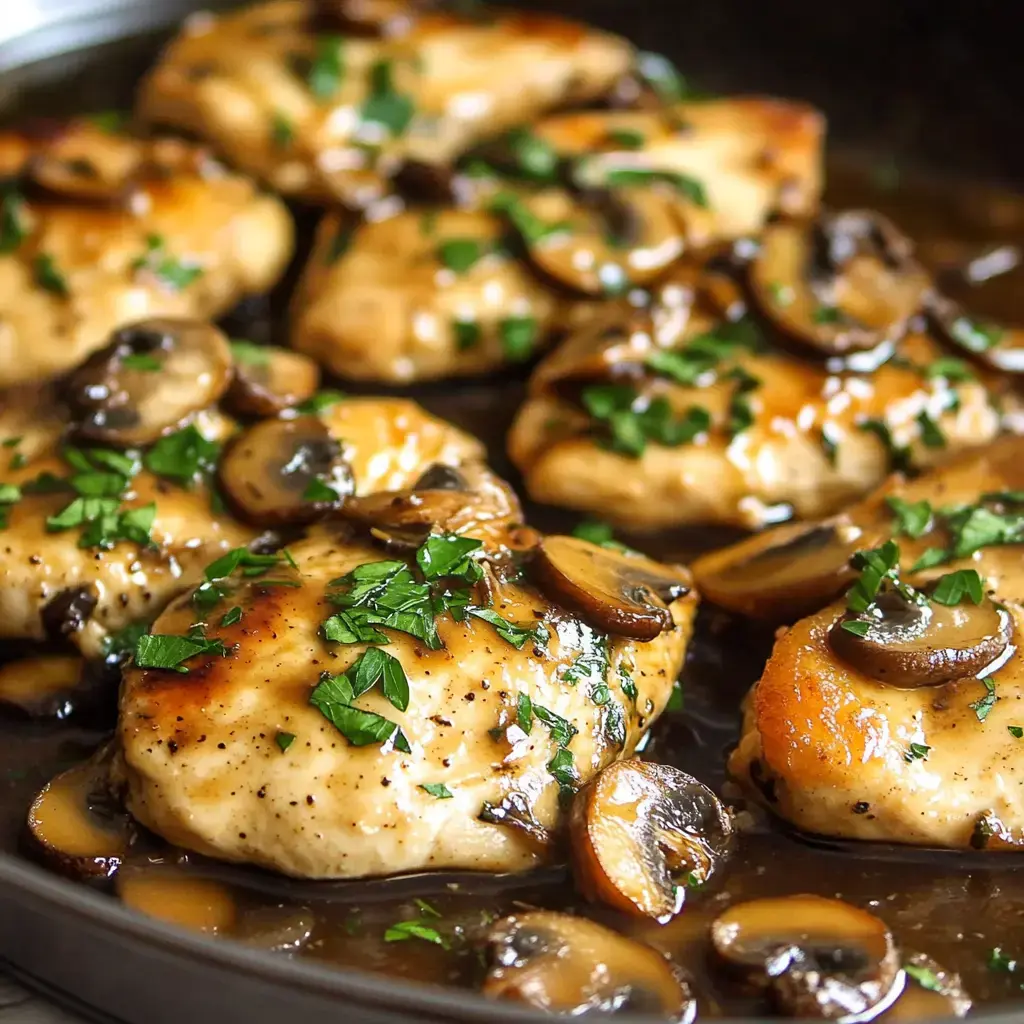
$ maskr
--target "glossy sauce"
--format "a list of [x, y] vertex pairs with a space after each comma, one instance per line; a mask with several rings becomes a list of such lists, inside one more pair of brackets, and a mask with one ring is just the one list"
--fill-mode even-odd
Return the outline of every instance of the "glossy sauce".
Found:
[[[756, 813], [743, 816], [745, 827], [734, 858], [705, 891], [688, 892], [682, 913], [664, 927], [588, 906], [572, 897], [565, 869], [558, 867], [516, 878], [448, 874], [361, 882], [314, 883], [292, 881], [261, 871], [218, 864], [147, 840], [134, 849], [116, 880], [97, 883], [135, 907], [204, 932], [340, 966], [364, 968], [391, 976], [476, 987], [481, 969], [470, 938], [490, 918], [527, 905], [563, 908], [600, 919], [665, 951], [694, 974], [705, 1015], [753, 1010], [706, 968], [708, 924], [724, 905], [740, 898], [808, 892], [840, 897], [875, 910], [889, 925], [904, 952], [925, 952], [961, 976], [975, 1003], [1020, 998], [1024, 974], [990, 969], [991, 950], [999, 946], [1007, 957], [1024, 956], [1024, 866], [1014, 857], [919, 851], [872, 845], [818, 843], [798, 837]], [[740, 705], [771, 646], [771, 633], [705, 606], [682, 682], [684, 709], [667, 712], [654, 728], [645, 755], [687, 770], [723, 792], [725, 755], [738, 736]], [[873, 206], [890, 215], [920, 241], [922, 256], [935, 268], [960, 263], [992, 245], [1022, 237], [1024, 202], [982, 190], [879, 180], [851, 163], [830, 169], [830, 201], [837, 206]], [[86, 757], [108, 733], [109, 722], [94, 721], [36, 722], [0, 717], [0, 851], [24, 850], [24, 816], [34, 795], [54, 774]], [[523, 394], [523, 376], [416, 389], [413, 395], [429, 409], [486, 440], [493, 465], [523, 493], [504, 453], [504, 435]], [[675, 562], [731, 539], [733, 532], [718, 530], [622, 538], [656, 557]], [[251, 302], [234, 317], [233, 333], [267, 341], [275, 332], [276, 300]], [[1019, 274], [985, 286], [983, 312], [1024, 314]], [[386, 941], [387, 929], [399, 921], [422, 918], [445, 938], [448, 949], [420, 939]], [[569, 529], [577, 517], [527, 504], [529, 522], [544, 529]], [[5, 660], [25, 651], [10, 647], [0, 655]]]

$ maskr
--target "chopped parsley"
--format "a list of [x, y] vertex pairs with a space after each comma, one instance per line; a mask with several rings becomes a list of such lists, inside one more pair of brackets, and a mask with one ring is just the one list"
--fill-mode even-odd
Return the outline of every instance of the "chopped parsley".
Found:
[[551, 183], [556, 180], [559, 164], [559, 155], [550, 143], [523, 128], [517, 128], [508, 133], [506, 141], [516, 172], [521, 176], [540, 183]]
[[124, 655], [133, 654], [141, 637], [147, 633], [151, 624], [145, 620], [129, 624], [116, 632], [107, 634], [103, 639], [101, 647], [101, 652], [105, 661], [119, 659]]
[[172, 291], [182, 291], [203, 275], [204, 271], [202, 267], [195, 263], [173, 257], [167, 253], [163, 236], [156, 234], [150, 234], [147, 239], [147, 252], [133, 262], [132, 267], [136, 272], [143, 271], [153, 275], [158, 281]]
[[608, 132], [607, 137], [609, 142], [621, 148], [631, 150], [638, 150], [643, 148], [646, 140], [642, 132], [630, 129], [613, 129]]
[[514, 193], [502, 192], [495, 195], [488, 205], [488, 211], [503, 216], [521, 236], [528, 246], [533, 245], [554, 234], [571, 230], [571, 226], [565, 222], [547, 222], [536, 216]]
[[968, 705], [974, 711], [979, 722], [983, 723], [994, 706], [999, 699], [996, 693], [996, 684], [995, 680], [989, 677], [981, 680], [986, 690], [985, 695]]
[[33, 262], [33, 275], [36, 284], [45, 291], [62, 298], [67, 298], [70, 293], [66, 279], [58, 267], [52, 254], [38, 253]]
[[958, 605], [967, 597], [975, 604], [980, 604], [983, 597], [983, 580], [977, 571], [973, 569], [963, 569], [944, 575], [938, 579], [930, 595], [931, 599], [943, 605], [950, 606]]
[[574, 763], [573, 753], [566, 747], [560, 747], [546, 766], [548, 771], [559, 785], [561, 794], [563, 798], [571, 796], [579, 784], [579, 776]]
[[907, 975], [913, 979], [923, 988], [929, 991], [937, 992], [941, 993], [944, 989], [941, 981], [937, 974], [932, 970], [924, 966], [911, 963], [906, 963], [903, 968]]
[[866, 619], [853, 619], [849, 620], [844, 620], [841, 624], [841, 628], [855, 636], [862, 638], [866, 636], [871, 627], [871, 622]]
[[473, 238], [451, 238], [439, 243], [437, 250], [438, 259], [444, 266], [458, 274], [464, 274], [486, 255], [488, 247], [482, 240]]
[[964, 361], [953, 357], [940, 357], [931, 362], [925, 369], [925, 376], [931, 379], [942, 378], [950, 382], [968, 382], [976, 379], [972, 370]]
[[170, 480], [184, 487], [188, 487], [208, 477], [215, 471], [222, 447], [216, 442], [206, 439], [194, 425], [190, 424], [182, 429], [159, 439], [145, 454], [143, 461], [146, 468], [157, 475]]
[[294, 412], [301, 414], [318, 415], [324, 413], [347, 397], [341, 392], [334, 390], [326, 389], [316, 393], [308, 399], [294, 406]]
[[[310, 703], [322, 713], [353, 746], [364, 746], [380, 742], [389, 753], [392, 749], [411, 754], [411, 748], [401, 728], [395, 723], [375, 713], [356, 708], [352, 703], [364, 690], [356, 691], [356, 685], [365, 684], [370, 672], [365, 672], [359, 677], [360, 658], [344, 673], [333, 676], [325, 672], [310, 696]], [[378, 679], [373, 679], [365, 689], [375, 684]]]
[[904, 535], [914, 539], [920, 538], [930, 530], [933, 524], [933, 511], [930, 503], [926, 500], [911, 503], [896, 496], [886, 498], [886, 503], [894, 515], [895, 519], [893, 526], [894, 532], [897, 536]]
[[993, 948], [990, 952], [988, 960], [988, 968], [994, 972], [1016, 973], [1019, 962], [1017, 958], [1007, 955], [1002, 948], [997, 946]]
[[912, 762], [916, 760], [926, 760], [932, 748], [924, 744], [912, 742], [904, 756], [907, 762]]
[[734, 323], [724, 323], [714, 330], [694, 337], [681, 349], [657, 349], [646, 356], [644, 365], [656, 373], [686, 386], [694, 386], [709, 382], [722, 361], [736, 355], [743, 350], [752, 350], [758, 347], [760, 340], [752, 321], [741, 320]]
[[240, 606], [233, 606], [221, 617], [220, 624], [221, 627], [227, 627], [236, 624], [242, 619], [243, 612]]
[[637, 54], [636, 69], [643, 81], [647, 83], [661, 101], [666, 104], [673, 104], [693, 95], [693, 91], [689, 86], [684, 77], [667, 57], [660, 54], [645, 51]]
[[295, 735], [284, 731], [278, 731], [275, 737], [275, 741], [282, 752], [287, 751], [296, 738]]
[[908, 449], [904, 446], [897, 444], [888, 425], [881, 419], [868, 418], [861, 421], [857, 424], [857, 428], [864, 432], [874, 433], [880, 440], [884, 446], [889, 458], [890, 465], [894, 470], [905, 471], [910, 467], [910, 454]]
[[519, 362], [526, 360], [531, 356], [537, 343], [539, 334], [536, 318], [526, 316], [504, 318], [499, 322], [498, 329], [503, 351], [505, 355], [510, 361]]
[[328, 100], [337, 93], [344, 75], [343, 47], [344, 39], [340, 35], [329, 34], [317, 36], [315, 54], [309, 66], [306, 77], [310, 90], [318, 100]]
[[23, 197], [13, 184], [7, 183], [0, 190], [0, 254], [13, 253], [21, 246], [28, 234], [25, 203]]
[[122, 367], [127, 369], [144, 372], [157, 372], [161, 370], [163, 366], [163, 362], [152, 353], [132, 353], [121, 358], [120, 363]]
[[[260, 577], [289, 558], [287, 550], [272, 554], [258, 554], [242, 547], [230, 550], [208, 565], [204, 572], [204, 579], [193, 592], [191, 600], [197, 608], [207, 611], [232, 592], [233, 586], [226, 582], [236, 571], [241, 570], [244, 577], [249, 578]], [[221, 625], [229, 625], [240, 620], [241, 608], [232, 608], [225, 615]], [[232, 612], [238, 612], [237, 617], [232, 616]], [[232, 621], [224, 621], [230, 616]]]
[[449, 943], [435, 928], [422, 920], [416, 920], [399, 922], [387, 928], [384, 934], [384, 942], [391, 942], [404, 941], [415, 938], [437, 945], [445, 949], [449, 949]]
[[814, 310], [812, 317], [813, 321], [818, 324], [825, 325], [836, 324], [842, 322], [844, 318], [842, 311], [837, 306], [823, 305]]
[[334, 504], [340, 500], [339, 492], [318, 477], [314, 477], [309, 482], [302, 495], [302, 501], [314, 504]]
[[187, 636], [146, 633], [139, 637], [135, 649], [134, 660], [137, 667], [172, 670], [181, 673], [188, 673], [188, 668], [182, 663], [193, 657], [201, 655], [214, 655], [227, 658], [229, 651], [220, 639], [207, 639], [203, 634], [201, 627], [192, 627]]
[[918, 425], [922, 442], [927, 447], [933, 449], [945, 448], [947, 443], [944, 435], [935, 420], [927, 413], [922, 411], [918, 416], [916, 421]]
[[729, 406], [729, 417], [727, 430], [730, 438], [735, 437], [753, 425], [755, 419], [748, 395], [762, 385], [760, 379], [750, 374], [741, 367], [737, 366], [730, 371], [728, 376], [736, 382]]
[[[607, 169], [602, 176], [600, 184], [613, 189], [619, 188], [642, 187], [658, 184], [665, 184], [670, 186], [693, 204], [702, 208], [707, 208], [709, 203], [705, 186], [701, 181], [689, 175], [673, 171], [631, 167]], [[585, 158], [577, 166], [577, 173], [586, 179], [591, 177], [592, 159]]]
[[1007, 727], [1008, 732], [1016, 739], [1024, 738], [1024, 727], [1012, 725]]
[[456, 345], [458, 351], [465, 351], [476, 347], [481, 338], [481, 327], [475, 320], [455, 319], [452, 324]]
[[517, 700], [517, 713], [516, 722], [518, 726], [526, 735], [530, 735], [532, 731], [533, 721], [533, 708], [532, 701], [529, 695], [525, 693], [519, 693]]
[[599, 384], [586, 387], [581, 391], [581, 400], [586, 410], [602, 428], [599, 441], [610, 450], [637, 458], [641, 456], [650, 441], [667, 447], [676, 447], [690, 442], [711, 428], [711, 418], [706, 409], [692, 405], [684, 414], [676, 415], [665, 397], [649, 399], [638, 394], [632, 386], [620, 384]]
[[347, 253], [351, 245], [355, 232], [354, 225], [341, 223], [331, 239], [325, 250], [324, 263], [329, 266], [337, 262], [341, 257]]
[[271, 351], [267, 346], [261, 345], [242, 339], [231, 339], [230, 344], [231, 353], [234, 361], [240, 364], [257, 367], [266, 367], [270, 365], [271, 359]]
[[677, 680], [674, 684], [665, 708], [665, 712], [681, 712], [684, 708], [684, 696], [680, 682]]
[[950, 327], [950, 333], [954, 340], [970, 351], [976, 353], [982, 353], [999, 344], [1003, 337], [1004, 331], [995, 325], [980, 323], [962, 315], [956, 319]]
[[426, 783], [418, 787], [437, 799], [449, 799], [453, 797], [453, 794], [444, 783]]
[[0, 483], [0, 529], [6, 529], [8, 525], [8, 515], [10, 506], [17, 503], [22, 497], [22, 489], [16, 485], [5, 483]]
[[289, 148], [294, 140], [294, 129], [291, 121], [282, 111], [275, 111], [271, 118], [270, 133], [273, 146], [277, 149], [281, 150]]
[[613, 550], [624, 552], [629, 552], [633, 550], [614, 538], [613, 528], [608, 523], [591, 519], [586, 519], [577, 524], [572, 531], [573, 536], [593, 544]]
[[361, 109], [361, 118], [363, 122], [378, 126], [394, 137], [399, 137], [405, 132], [414, 115], [414, 102], [410, 96], [396, 91], [393, 79], [393, 63], [387, 60], [380, 60], [373, 64], [370, 70], [370, 94]]

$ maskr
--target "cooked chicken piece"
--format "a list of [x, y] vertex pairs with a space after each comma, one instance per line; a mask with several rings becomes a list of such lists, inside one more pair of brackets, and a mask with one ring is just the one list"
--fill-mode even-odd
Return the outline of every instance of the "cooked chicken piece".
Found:
[[316, 245], [294, 300], [292, 342], [297, 349], [313, 357], [341, 377], [402, 382], [477, 373], [529, 358], [550, 335], [557, 303], [554, 293], [515, 257], [498, 247], [503, 227], [498, 219], [486, 213], [445, 210], [426, 213], [409, 211], [355, 228], [346, 249], [339, 253], [338, 240], [347, 230], [340, 215], [328, 215], [321, 224]]
[[61, 374], [102, 345], [115, 327], [153, 315], [212, 317], [225, 312], [246, 295], [265, 291], [275, 283], [291, 255], [293, 230], [290, 216], [280, 200], [259, 192], [250, 180], [226, 172], [203, 150], [176, 140], [143, 141], [106, 132], [85, 122], [71, 124], [44, 138], [9, 132], [0, 135], [0, 177], [13, 179], [2, 195], [3, 229], [0, 238], [0, 388]]
[[[57, 453], [57, 431], [49, 431], [45, 449], [25, 427], [24, 409], [32, 405], [26, 389], [0, 416], [0, 514], [6, 512], [7, 528], [0, 530], [0, 553], [4, 567], [0, 588], [0, 637], [42, 640], [65, 634], [90, 657], [101, 652], [105, 638], [131, 623], [155, 616], [175, 594], [199, 579], [205, 567], [227, 550], [251, 543], [258, 531], [211, 507], [211, 493], [205, 485], [186, 488], [142, 468], [131, 480], [121, 500], [120, 511], [156, 504], [148, 546], [121, 538], [108, 549], [81, 546], [84, 528], [48, 526], [47, 519], [67, 509], [76, 498], [75, 491], [24, 493], [13, 503], [3, 503], [5, 485], [23, 488], [47, 473], [64, 479], [78, 471]], [[433, 464], [474, 465], [482, 456], [482, 446], [474, 439], [426, 413], [413, 402], [401, 399], [358, 398], [337, 403], [320, 413], [331, 435], [341, 441], [359, 493], [407, 487]], [[218, 413], [201, 413], [195, 424], [210, 440], [228, 437], [234, 425]], [[95, 470], [110, 469], [101, 462]]]
[[[793, 516], [804, 518], [827, 514], [881, 482], [894, 457], [924, 467], [958, 449], [985, 443], [997, 434], [1001, 420], [991, 398], [1003, 385], [972, 378], [954, 382], [929, 370], [944, 350], [928, 336], [912, 333], [899, 344], [898, 356], [871, 373], [830, 372], [823, 362], [771, 348], [756, 350], [743, 343], [733, 344], [697, 381], [714, 378], [702, 386], [684, 385], [643, 365], [658, 350], [649, 323], [627, 328], [600, 318], [540, 364], [509, 435], [508, 449], [535, 500], [590, 512], [637, 530], [710, 522], [755, 528]], [[734, 328], [696, 319], [675, 338], [674, 352], [705, 332], [735, 338]], [[629, 404], [642, 394], [653, 414], [638, 413], [645, 403]], [[602, 415], [592, 417], [580, 403], [580, 396]], [[631, 371], [641, 376], [639, 389], [629, 383]], [[626, 368], [615, 378], [614, 360]]]
[[[913, 574], [908, 571], [927, 548], [944, 548], [958, 537], [940, 522], [917, 539], [897, 534], [898, 521], [881, 498], [930, 503], [933, 511], [964, 506], [979, 508], [973, 523], [990, 533], [994, 515], [1018, 524], [1009, 534], [1021, 541], [1019, 506], [1012, 500], [981, 496], [1020, 490], [1024, 483], [1024, 441], [1010, 437], [910, 483], [899, 483], [851, 510], [849, 520], [879, 544], [876, 528], [883, 522], [899, 544], [901, 578], [915, 585], [960, 569], [975, 569], [985, 580], [985, 591], [1004, 604], [1017, 638], [990, 665], [939, 685], [915, 685], [897, 669], [882, 683], [836, 654], [828, 634], [847, 607], [844, 601], [834, 603], [780, 633], [765, 671], [749, 697], [743, 737], [730, 762], [731, 772], [763, 796], [774, 811], [804, 830], [832, 836], [949, 847], [999, 847], [1024, 841], [1024, 747], [1021, 740], [1024, 664], [1017, 644], [1024, 628], [1024, 611], [1018, 601], [1024, 585], [1020, 546], [986, 546], [969, 556]], [[955, 612], [961, 616], [977, 615], [983, 608], [965, 594]], [[936, 655], [921, 643], [919, 650], [934, 664]], [[812, 573], [816, 552], [803, 553]]]
[[235, 165], [256, 174], [279, 191], [320, 202], [340, 198], [348, 205], [361, 206], [381, 193], [386, 178], [406, 159], [442, 166], [484, 136], [527, 121], [560, 104], [589, 101], [605, 93], [632, 64], [632, 48], [619, 38], [547, 15], [514, 13], [464, 17], [431, 12], [415, 18], [405, 34], [381, 38], [347, 35], [319, 18], [313, 0], [274, 0], [233, 14], [193, 16], [142, 85], [137, 109], [145, 120], [182, 129], [212, 142]]
[[[432, 869], [518, 870], [542, 862], [549, 854], [548, 832], [560, 819], [559, 782], [578, 785], [615, 758], [628, 754], [667, 704], [688, 640], [697, 599], [690, 593], [669, 606], [673, 626], [649, 642], [601, 635], [525, 581], [503, 581], [488, 571], [491, 611], [531, 631], [542, 623], [546, 637], [527, 640], [519, 650], [489, 623], [469, 614], [461, 624], [444, 612], [435, 619], [442, 646], [435, 649], [407, 634], [387, 629], [387, 646], [368, 649], [397, 659], [408, 680], [408, 707], [403, 711], [374, 687], [349, 705], [331, 704], [338, 728], [310, 701], [322, 673], [343, 673], [367, 647], [326, 642], [320, 626], [337, 608], [327, 595], [329, 582], [363, 565], [397, 557], [354, 538], [325, 533], [290, 548], [299, 570], [286, 575], [300, 586], [243, 585], [223, 603], [243, 609], [237, 625], [220, 627], [219, 606], [207, 619], [206, 636], [229, 645], [227, 657], [201, 655], [187, 662], [188, 673], [132, 667], [125, 672], [119, 727], [128, 808], [139, 821], [174, 843], [224, 860], [253, 863], [294, 876], [317, 878], [359, 877]], [[183, 598], [156, 621], [154, 633], [183, 634], [196, 619], [196, 610]], [[375, 732], [357, 737], [356, 726]], [[467, 523], [462, 536], [478, 533]]]
[[[823, 182], [823, 144], [825, 125], [823, 115], [805, 104], [766, 98], [729, 98], [684, 102], [660, 111], [591, 111], [553, 116], [539, 122], [532, 131], [564, 157], [585, 158], [577, 174], [598, 187], [632, 177], [676, 187], [679, 210], [692, 244], [703, 244], [718, 238], [734, 238], [759, 231], [768, 215], [778, 211], [798, 218], [812, 215], [817, 209]], [[690, 181], [707, 202], [695, 202]]]

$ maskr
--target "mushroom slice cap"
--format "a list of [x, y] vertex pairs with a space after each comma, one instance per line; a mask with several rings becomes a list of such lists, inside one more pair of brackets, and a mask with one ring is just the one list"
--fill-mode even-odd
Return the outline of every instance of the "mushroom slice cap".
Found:
[[194, 414], [213, 405], [229, 387], [233, 364], [227, 340], [216, 327], [197, 321], [169, 319], [149, 319], [117, 330], [106, 348], [92, 355], [67, 379], [64, 392], [77, 438], [124, 448], [150, 444], [186, 423]]
[[837, 595], [857, 575], [849, 561], [858, 551], [874, 546], [873, 539], [876, 531], [860, 527], [844, 515], [817, 524], [795, 523], [781, 526], [697, 559], [693, 565], [694, 578], [702, 595], [725, 608], [761, 618], [785, 621], [816, 610]]
[[555, 230], [535, 240], [526, 239], [531, 261], [543, 272], [561, 284], [587, 295], [602, 296], [622, 294], [630, 288], [647, 285], [655, 280], [682, 255], [685, 248], [684, 233], [671, 200], [653, 191], [642, 189], [620, 190], [595, 189], [578, 195], [579, 203], [568, 230]]
[[257, 526], [270, 527], [310, 523], [339, 508], [354, 489], [354, 478], [350, 467], [343, 457], [342, 447], [317, 416], [302, 416], [291, 419], [272, 419], [255, 424], [236, 438], [222, 456], [218, 468], [218, 476], [225, 498], [239, 517]]
[[575, 796], [570, 820], [571, 854], [575, 878], [584, 896], [624, 911], [665, 921], [680, 909], [685, 887], [676, 883], [688, 872], [704, 884], [726, 859], [732, 849], [733, 825], [728, 811], [710, 789], [693, 777], [673, 767], [628, 759], [606, 767]]
[[65, 718], [73, 710], [70, 695], [80, 681], [83, 664], [81, 657], [69, 655], [49, 655], [17, 659], [0, 666], [0, 706], [14, 707], [33, 718], [46, 717]]
[[644, 1013], [686, 1024], [694, 1019], [697, 1005], [688, 983], [678, 969], [658, 951], [584, 918], [548, 911], [534, 911], [505, 918], [492, 925], [486, 934], [486, 956], [488, 971], [482, 990], [487, 997], [524, 1003], [551, 1013], [574, 1016], [586, 1012], [608, 1013], [613, 1012]]
[[842, 901], [809, 895], [754, 900], [732, 906], [715, 920], [710, 933], [716, 954], [756, 984], [767, 987], [780, 1010], [789, 1015], [850, 1022], [870, 1019], [896, 996], [904, 980], [892, 935], [880, 918]]
[[106, 749], [92, 759], [60, 774], [44, 786], [31, 805], [27, 816], [28, 832], [33, 846], [43, 860], [60, 873], [80, 878], [110, 877], [118, 870], [134, 837], [134, 829], [128, 814], [114, 803], [108, 780], [109, 762]]
[[230, 411], [241, 416], [274, 416], [311, 397], [319, 387], [320, 371], [316, 362], [303, 354], [274, 346], [261, 346], [232, 343], [231, 347], [234, 358], [234, 377], [224, 399]]
[[910, 319], [922, 308], [930, 285], [929, 276], [911, 254], [911, 243], [886, 219], [871, 211], [848, 211], [840, 214], [826, 215], [813, 224], [781, 220], [765, 229], [758, 254], [751, 264], [749, 278], [751, 297], [763, 316], [788, 337], [830, 356], [868, 351], [898, 340], [906, 331]]
[[42, 153], [32, 159], [29, 166], [29, 183], [46, 196], [61, 200], [115, 207], [128, 207], [133, 188], [131, 180], [121, 175], [113, 177], [104, 174], [101, 166], [85, 157], [65, 158], [55, 153]]
[[537, 547], [531, 565], [533, 574], [541, 588], [549, 598], [577, 613], [593, 627], [602, 631], [639, 640], [650, 640], [675, 626], [668, 603], [687, 594], [691, 590], [689, 572], [681, 566], [661, 564], [643, 556], [613, 551], [574, 537], [556, 535], [544, 538]]
[[[1013, 638], [1013, 620], [1009, 613], [986, 596], [977, 605], [968, 601], [952, 606], [913, 599], [892, 588], [885, 588], [876, 600], [877, 614], [858, 615], [849, 612], [839, 617], [830, 629], [828, 642], [837, 655], [860, 672], [883, 683], [902, 688], [939, 685], [955, 679], [976, 676], [1003, 655]], [[846, 627], [853, 622], [866, 624], [866, 633], [863, 626], [851, 630]]]
[[226, 886], [214, 880], [189, 876], [177, 870], [151, 867], [133, 867], [119, 873], [116, 884], [118, 896], [124, 904], [151, 917], [194, 931], [209, 934], [220, 934], [233, 931], [239, 910], [231, 892]]

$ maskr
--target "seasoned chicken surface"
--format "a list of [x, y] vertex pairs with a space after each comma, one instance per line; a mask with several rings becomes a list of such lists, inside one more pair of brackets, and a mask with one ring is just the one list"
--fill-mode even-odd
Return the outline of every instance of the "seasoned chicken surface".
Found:
[[[587, 375], [581, 356], [620, 336], [601, 323], [584, 329], [570, 353], [557, 353], [539, 367], [509, 435], [508, 449], [535, 500], [591, 512], [630, 528], [651, 529], [712, 522], [754, 529], [792, 516], [815, 517], [834, 511], [882, 481], [895, 456], [924, 467], [958, 449], [986, 443], [1000, 430], [1000, 416], [985, 385], [977, 378], [955, 382], [928, 372], [943, 350], [928, 336], [913, 333], [900, 344], [900, 360], [889, 361], [871, 374], [831, 372], [822, 363], [772, 348], [757, 350], [738, 345], [724, 357], [709, 383], [692, 386], [655, 373], [643, 388], [631, 384], [584, 387], [583, 398], [600, 412], [602, 401], [644, 393], [647, 403], [666, 403], [673, 419], [696, 426], [674, 444], [671, 435], [655, 433], [645, 443], [614, 432], [614, 412], [595, 418], [575, 399]], [[643, 360], [657, 349], [648, 326], [623, 337], [624, 365], [643, 368]], [[745, 392], [744, 381], [758, 382]]]
[[[940, 685], [908, 686], [897, 678], [882, 683], [835, 655], [828, 633], [847, 606], [845, 601], [835, 602], [781, 632], [763, 674], [749, 696], [743, 738], [730, 760], [730, 771], [762, 796], [774, 811], [804, 830], [832, 836], [959, 848], [1020, 844], [1024, 839], [1024, 748], [1019, 737], [1024, 701], [1024, 668], [1019, 649], [1024, 620], [1019, 507], [1007, 492], [1021, 493], [1024, 441], [1011, 437], [912, 482], [896, 483], [849, 511], [849, 523], [864, 531], [864, 544], [870, 548], [892, 534], [898, 541], [902, 578], [915, 585], [961, 569], [975, 569], [984, 579], [984, 590], [1005, 605], [1015, 633], [1008, 650], [979, 676], [972, 672]], [[928, 548], [945, 548], [953, 542], [993, 544], [1000, 530], [1013, 546], [985, 546], [965, 557], [912, 574], [909, 570]], [[915, 538], [899, 531], [899, 518], [884, 499], [931, 505], [937, 525]], [[941, 509], [973, 509], [966, 533], [943, 525]], [[802, 555], [810, 567], [816, 555], [812, 549]], [[969, 614], [975, 606], [966, 596], [961, 605]]]
[[[439, 647], [390, 628], [376, 650], [397, 659], [409, 684], [406, 710], [377, 686], [339, 710], [337, 727], [315, 701], [327, 684], [317, 681], [353, 668], [367, 646], [327, 642], [321, 624], [339, 608], [331, 599], [345, 573], [396, 555], [342, 533], [326, 531], [289, 549], [299, 568], [280, 573], [297, 586], [263, 585], [258, 579], [231, 593], [224, 604], [243, 609], [237, 625], [220, 627], [220, 605], [207, 615], [205, 637], [223, 640], [227, 655], [199, 656], [187, 662], [188, 673], [132, 667], [124, 677], [119, 730], [128, 805], [136, 819], [178, 845], [222, 859], [252, 863], [296, 876], [315, 878], [356, 877], [446, 868], [510, 871], [540, 863], [547, 855], [546, 831], [559, 821], [559, 784], [575, 787], [618, 756], [627, 755], [666, 705], [689, 638], [696, 599], [690, 594], [670, 604], [673, 627], [650, 642], [603, 637], [528, 583], [488, 575], [489, 610], [530, 634], [513, 643], [472, 613], [459, 623], [448, 612], [436, 616]], [[187, 596], [170, 608], [153, 627], [159, 634], [184, 634], [198, 617]], [[358, 736], [353, 718], [369, 730], [367, 711], [378, 716], [372, 736]], [[516, 819], [525, 827], [494, 823], [503, 812]], [[465, 538], [478, 532], [470, 522], [460, 533]], [[485, 600], [477, 588], [470, 603]]]
[[[688, 248], [757, 231], [773, 210], [805, 215], [816, 210], [820, 189], [822, 119], [811, 109], [770, 99], [686, 103], [660, 113], [601, 111], [551, 117], [495, 146], [497, 166], [486, 163], [488, 151], [452, 180], [452, 206], [406, 210], [356, 223], [339, 213], [325, 217], [293, 306], [292, 344], [343, 377], [401, 382], [477, 373], [525, 360], [561, 330], [584, 300], [652, 283]], [[575, 177], [575, 193], [554, 185], [560, 172]]]
[[[53, 401], [48, 392], [33, 395], [22, 390], [0, 413], [0, 488], [0, 552], [4, 568], [0, 584], [0, 637], [40, 640], [68, 636], [88, 657], [101, 653], [105, 639], [131, 623], [154, 618], [174, 595], [200, 578], [204, 567], [230, 549], [250, 544], [261, 532], [216, 509], [204, 474], [187, 487], [179, 480], [150, 471], [148, 453], [129, 453], [127, 473], [115, 512], [123, 521], [109, 520], [98, 538], [90, 541], [90, 524], [82, 503], [91, 500], [83, 496], [110, 482], [110, 457], [124, 459], [123, 453], [103, 448], [74, 449], [71, 457], [58, 444], [64, 424], [54, 412], [37, 420], [37, 427], [25, 429], [32, 410]], [[406, 400], [362, 398], [335, 403], [320, 414], [331, 435], [340, 441], [358, 493], [406, 487], [433, 464], [475, 464], [483, 453], [481, 444]], [[205, 412], [175, 437], [197, 429], [204, 438], [217, 441], [228, 438], [236, 426], [220, 413]], [[125, 512], [154, 508], [147, 538], [134, 539], [123, 519]], [[90, 462], [84, 473], [79, 463], [83, 449]], [[48, 477], [62, 480], [56, 488], [45, 486]]]
[[358, 207], [382, 193], [385, 179], [407, 160], [443, 165], [484, 136], [527, 121], [560, 104], [590, 101], [604, 94], [632, 63], [632, 47], [616, 37], [547, 15], [483, 12], [468, 17], [441, 13], [413, 14], [405, 32], [377, 37], [350, 34], [326, 17], [312, 0], [278, 0], [220, 16], [204, 14], [191, 17], [141, 87], [137, 110], [146, 121], [185, 130], [213, 143], [232, 164], [253, 173], [279, 191], [319, 202], [338, 199]]
[[59, 375], [102, 346], [113, 328], [153, 315], [213, 317], [225, 312], [245, 296], [265, 291], [275, 283], [292, 253], [293, 230], [290, 216], [281, 201], [257, 190], [251, 181], [222, 169], [204, 150], [176, 140], [139, 141], [81, 121], [43, 139], [10, 132], [0, 135], [0, 176], [12, 179], [3, 194], [4, 227], [0, 241], [0, 388]]
[[355, 228], [343, 253], [336, 250], [348, 230], [341, 215], [326, 215], [293, 305], [292, 346], [316, 359], [340, 377], [401, 382], [476, 373], [528, 359], [550, 336], [559, 302], [553, 291], [524, 264], [498, 246], [503, 228], [500, 219], [486, 213], [450, 209], [424, 212], [409, 211]]

